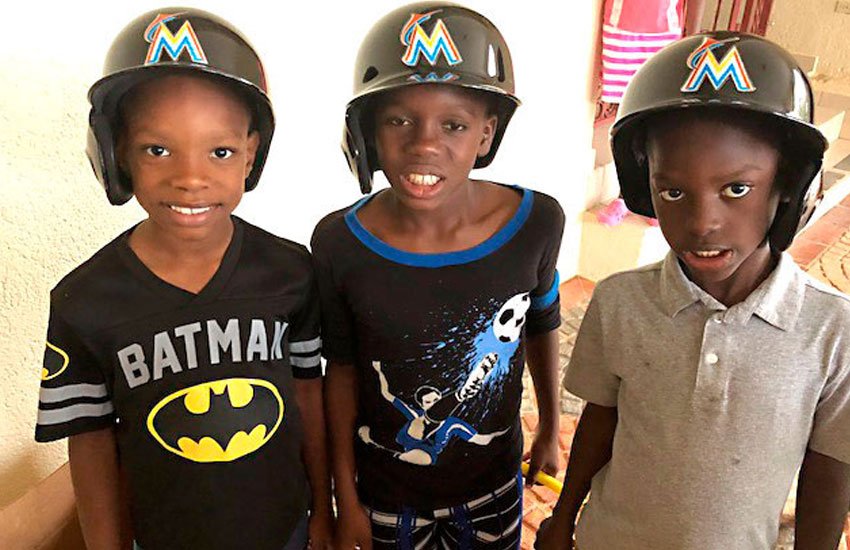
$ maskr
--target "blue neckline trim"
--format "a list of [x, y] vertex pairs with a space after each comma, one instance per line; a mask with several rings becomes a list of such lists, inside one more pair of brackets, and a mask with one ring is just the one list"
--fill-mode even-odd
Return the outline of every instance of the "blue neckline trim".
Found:
[[376, 195], [370, 195], [360, 200], [345, 214], [344, 218], [347, 225], [356, 238], [362, 242], [365, 246], [386, 259], [400, 264], [417, 267], [435, 268], [469, 263], [480, 259], [497, 250], [511, 239], [525, 223], [531, 212], [535, 195], [530, 190], [517, 186], [508, 186], [522, 191], [522, 200], [516, 212], [506, 225], [485, 241], [469, 249], [458, 251], [428, 254], [407, 252], [389, 245], [372, 235], [359, 221], [356, 214], [359, 209]]

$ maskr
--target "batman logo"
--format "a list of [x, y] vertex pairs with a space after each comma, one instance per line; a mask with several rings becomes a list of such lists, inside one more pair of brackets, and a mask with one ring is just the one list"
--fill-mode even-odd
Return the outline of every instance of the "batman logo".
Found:
[[254, 452], [268, 442], [281, 424], [284, 411], [284, 403], [276, 387], [264, 379], [230, 378], [199, 384], [176, 392], [162, 399], [150, 412], [147, 419], [147, 428], [154, 438], [167, 450], [183, 458], [196, 462], [230, 462]]
[[47, 347], [45, 353], [41, 376], [41, 380], [49, 380], [58, 376], [66, 369], [69, 363], [69, 357], [67, 353], [61, 349], [53, 345], [49, 342], [45, 342]]

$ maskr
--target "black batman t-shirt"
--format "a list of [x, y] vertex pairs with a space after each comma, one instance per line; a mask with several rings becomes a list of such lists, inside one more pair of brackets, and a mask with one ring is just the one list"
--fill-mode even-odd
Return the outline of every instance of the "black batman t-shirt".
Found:
[[[554, 330], [560, 324], [556, 264], [564, 222], [563, 212], [553, 197], [516, 187], [523, 200], [511, 220], [493, 236], [472, 249], [442, 254], [414, 254], [393, 248], [369, 233], [359, 222], [356, 212], [371, 196], [320, 221], [313, 235], [312, 248], [322, 305], [323, 352], [329, 360], [356, 365], [359, 380], [358, 415], [354, 439], [359, 493], [365, 504], [383, 508], [405, 506], [432, 509], [461, 504], [495, 489], [517, 475], [523, 445], [518, 411], [521, 403], [525, 336]], [[328, 403], [328, 423], [334, 422], [333, 403]]]
[[116, 431], [121, 465], [129, 475], [134, 538], [147, 550], [202, 548], [219, 549], [280, 549], [307, 508], [307, 481], [301, 458], [301, 428], [292, 379], [321, 376], [318, 299], [309, 254], [303, 246], [274, 236], [234, 217], [234, 235], [216, 274], [198, 295], [168, 284], [151, 273], [128, 247], [128, 230], [63, 279], [51, 293], [51, 308], [35, 439], [47, 441], [112, 426]]

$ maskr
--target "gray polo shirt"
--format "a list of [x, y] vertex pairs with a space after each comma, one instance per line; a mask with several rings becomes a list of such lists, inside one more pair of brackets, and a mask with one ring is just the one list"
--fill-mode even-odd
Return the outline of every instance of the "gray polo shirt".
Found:
[[727, 308], [687, 279], [672, 252], [658, 264], [612, 276], [598, 284], [583, 321], [564, 382], [568, 390], [594, 404], [619, 408], [612, 459], [593, 479], [591, 496], [575, 532], [581, 550], [671, 549], [763, 550], [772, 549], [778, 534], [779, 517], [793, 479], [807, 448], [850, 464], [850, 298], [805, 275], [785, 253], [774, 271], [745, 301]]

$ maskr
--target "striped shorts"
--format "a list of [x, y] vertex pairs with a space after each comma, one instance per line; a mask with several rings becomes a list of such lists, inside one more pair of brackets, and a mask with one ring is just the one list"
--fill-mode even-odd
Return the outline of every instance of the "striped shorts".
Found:
[[485, 495], [458, 506], [429, 510], [402, 507], [400, 511], [386, 511], [365, 507], [371, 521], [373, 544], [374, 550], [518, 550], [520, 545], [522, 510], [522, 477], [518, 476], [506, 484]]

